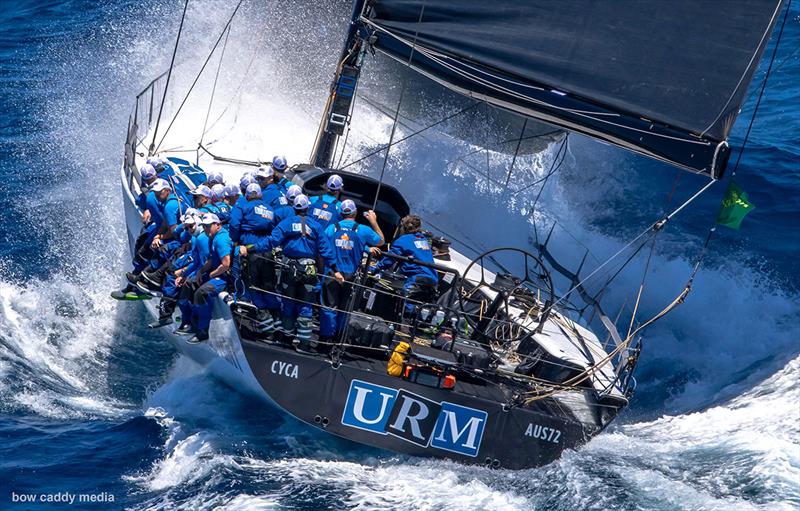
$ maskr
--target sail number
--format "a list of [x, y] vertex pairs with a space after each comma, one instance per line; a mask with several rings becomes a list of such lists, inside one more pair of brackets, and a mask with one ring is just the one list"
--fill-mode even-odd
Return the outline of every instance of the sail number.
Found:
[[553, 443], [558, 443], [561, 435], [561, 431], [557, 429], [543, 426], [537, 424], [529, 423], [524, 435], [533, 438]]

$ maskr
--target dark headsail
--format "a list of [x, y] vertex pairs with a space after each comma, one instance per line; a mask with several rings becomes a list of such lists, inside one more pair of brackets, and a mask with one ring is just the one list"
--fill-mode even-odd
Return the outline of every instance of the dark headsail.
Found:
[[530, 0], [376, 0], [370, 2], [360, 21], [375, 35], [372, 46], [452, 89], [501, 107], [603, 140], [718, 179], [725, 167], [729, 152], [726, 141], [784, 0], [732, 0], [716, 2], [642, 0], [634, 2], [605, 2]]

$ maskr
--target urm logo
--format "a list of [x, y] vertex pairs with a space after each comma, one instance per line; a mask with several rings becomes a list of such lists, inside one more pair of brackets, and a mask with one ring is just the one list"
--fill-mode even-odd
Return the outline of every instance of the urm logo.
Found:
[[405, 390], [398, 390], [358, 380], [352, 380], [342, 418], [342, 424], [348, 426], [384, 435], [389, 434], [422, 447], [432, 447], [473, 457], [477, 457], [488, 416], [486, 412], [447, 402], [436, 402]]

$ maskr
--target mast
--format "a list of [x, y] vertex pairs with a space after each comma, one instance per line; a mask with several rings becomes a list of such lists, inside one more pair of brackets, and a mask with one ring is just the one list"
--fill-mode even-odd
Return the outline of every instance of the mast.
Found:
[[363, 60], [364, 46], [359, 35], [360, 26], [357, 21], [361, 16], [367, 0], [356, 0], [354, 4], [349, 29], [331, 86], [329, 95], [318, 131], [313, 151], [310, 160], [312, 164], [318, 167], [329, 167], [333, 162], [334, 151], [338, 137], [342, 135], [350, 121], [351, 110]]

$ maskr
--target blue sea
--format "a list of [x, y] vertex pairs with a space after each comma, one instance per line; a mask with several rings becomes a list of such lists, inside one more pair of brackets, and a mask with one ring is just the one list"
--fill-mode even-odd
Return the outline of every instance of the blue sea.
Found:
[[[222, 383], [145, 326], [148, 319], [141, 304], [114, 302], [108, 292], [120, 286], [129, 263], [119, 181], [125, 135], [136, 94], [168, 67], [183, 5], [180, 1], [17, 0], [0, 5], [0, 411], [0, 509], [552, 509], [723, 510], [800, 508], [800, 113], [800, 2], [794, 2], [736, 178], [756, 208], [737, 230], [717, 229], [687, 301], [646, 332], [632, 404], [606, 432], [545, 468], [514, 472], [397, 456], [326, 436], [270, 409], [259, 398]], [[481, 164], [503, 181], [510, 156], [502, 151], [480, 151], [476, 162], [460, 156], [473, 146], [450, 133], [432, 130], [391, 152], [385, 178], [405, 193], [414, 209], [457, 239], [456, 247], [526, 246], [534, 235], [531, 219], [565, 226], [570, 234], [554, 244], [561, 253], [583, 256], [568, 244], [588, 247], [599, 262], [703, 186], [707, 180], [573, 134], [563, 164], [549, 182], [534, 213], [526, 196], [499, 190], [473, 171]], [[350, 11], [346, 1], [276, 2], [246, 2], [233, 23], [212, 109], [208, 108], [217, 57], [185, 109], [189, 121], [172, 129], [167, 146], [189, 132], [193, 151], [206, 111], [213, 112], [206, 140], [224, 154], [252, 159], [283, 153], [294, 163], [307, 159]], [[645, 318], [657, 313], [681, 291], [718, 209], [726, 182], [714, 186], [672, 221], [656, 243], [640, 311]], [[173, 91], [180, 100], [236, 4], [226, 0], [190, 1]], [[341, 159], [351, 161], [388, 141], [392, 120], [362, 101]], [[377, 57], [360, 93], [385, 100], [391, 113], [399, 86]], [[635, 296], [646, 262], [640, 257], [610, 288], [605, 302], [615, 311]], [[558, 152], [558, 141], [541, 153], [520, 156], [512, 182], [516, 187], [546, 172]], [[773, 37], [730, 139], [734, 149], [741, 146], [775, 42]], [[384, 162], [377, 156], [349, 169], [377, 176]], [[446, 115], [449, 102], [435, 98], [426, 110]], [[410, 120], [399, 123], [399, 133], [411, 133], [416, 125]]]

